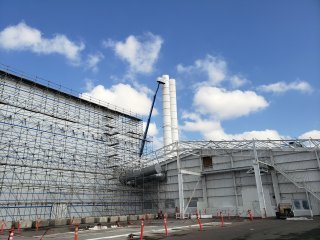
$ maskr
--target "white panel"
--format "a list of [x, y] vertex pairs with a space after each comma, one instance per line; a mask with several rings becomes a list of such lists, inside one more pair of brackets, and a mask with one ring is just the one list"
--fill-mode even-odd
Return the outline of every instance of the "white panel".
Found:
[[233, 187], [234, 183], [233, 184], [233, 179], [225, 179], [227, 178], [223, 179], [209, 180], [207, 180], [207, 187], [208, 189], [213, 188], [219, 188], [223, 187], [221, 188], [228, 187]]
[[[261, 214], [259, 204], [257, 189], [256, 187], [242, 187], [242, 190], [243, 206], [245, 210], [251, 209], [249, 210], [253, 211], [254, 216], [261, 216]], [[275, 216], [274, 206], [271, 206], [271, 201], [269, 192], [268, 188], [264, 187], [263, 188], [265, 199], [266, 206], [267, 216]]]
[[210, 207], [216, 208], [220, 208], [227, 207], [236, 206], [235, 199], [234, 197], [208, 197], [208, 203]]
[[234, 190], [233, 188], [219, 188], [215, 189], [209, 189], [208, 188], [207, 193], [209, 197], [214, 196], [212, 197], [223, 196], [233, 196], [235, 195]]

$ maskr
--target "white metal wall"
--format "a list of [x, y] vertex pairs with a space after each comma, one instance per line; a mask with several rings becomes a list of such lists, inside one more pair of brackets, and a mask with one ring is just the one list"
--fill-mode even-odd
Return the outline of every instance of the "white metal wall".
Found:
[[[219, 211], [225, 212], [225, 214], [246, 216], [249, 208], [256, 217], [260, 215], [259, 205], [254, 175], [246, 172], [251, 168], [254, 157], [252, 150], [240, 151], [235, 150], [228, 153], [222, 151], [203, 148], [201, 151], [195, 149], [192, 155], [180, 156], [182, 169], [202, 173], [202, 180], [195, 189], [199, 177], [191, 175], [183, 174], [185, 206], [194, 192], [193, 198], [200, 202], [207, 202], [206, 213], [215, 214]], [[273, 160], [276, 165], [285, 171], [290, 177], [300, 183], [304, 183], [317, 194], [320, 194], [320, 167], [317, 161], [315, 152], [309, 150], [305, 151], [301, 150], [297, 151], [295, 149], [283, 151], [271, 150], [258, 150], [258, 157], [260, 161], [269, 163]], [[168, 176], [166, 182], [160, 183], [160, 187], [159, 208], [171, 213], [175, 212], [173, 207], [166, 209], [165, 202], [172, 198], [175, 202], [175, 206], [179, 206], [178, 186], [177, 177], [177, 165], [175, 160], [171, 160], [162, 162], [162, 167]], [[280, 192], [281, 201], [291, 201], [295, 199], [308, 200], [304, 189], [299, 189], [278, 171], [276, 175]], [[266, 203], [267, 216], [274, 216], [277, 203], [276, 202], [274, 188], [270, 171], [261, 175]], [[320, 215], [319, 201], [309, 194], [313, 214]], [[201, 161], [201, 156], [211, 156], [213, 164], [209, 168], [202, 170]], [[190, 208], [191, 210], [195, 212], [195, 208]], [[262, 163], [259, 167], [265, 167]], [[205, 185], [200, 183], [204, 181]]]

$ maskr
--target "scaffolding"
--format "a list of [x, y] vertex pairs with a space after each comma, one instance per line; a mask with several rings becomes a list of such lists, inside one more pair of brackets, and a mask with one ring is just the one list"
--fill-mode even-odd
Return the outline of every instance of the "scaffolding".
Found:
[[138, 157], [142, 134], [142, 117], [108, 104], [82, 96], [73, 91], [68, 93], [61, 86], [50, 83], [43, 84], [40, 80], [8, 69], [2, 69], [0, 73], [0, 218], [15, 221], [22, 219], [51, 219], [92, 216], [102, 216], [140, 213], [143, 209], [143, 185], [124, 185], [119, 182], [119, 175], [127, 169], [139, 168], [141, 164]]

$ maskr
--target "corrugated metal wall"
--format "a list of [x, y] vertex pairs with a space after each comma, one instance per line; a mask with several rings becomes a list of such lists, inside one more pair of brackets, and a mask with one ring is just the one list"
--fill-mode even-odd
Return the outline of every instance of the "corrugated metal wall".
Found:
[[[193, 153], [185, 156], [180, 156], [181, 166], [182, 169], [202, 173], [200, 184], [195, 187], [200, 177], [183, 174], [183, 181], [185, 204], [186, 205], [194, 191], [193, 199], [202, 203], [198, 205], [203, 206], [202, 202], [207, 202], [207, 206], [201, 211], [215, 215], [218, 211], [222, 211], [226, 214], [246, 216], [248, 208], [252, 210], [255, 217], [260, 215], [259, 205], [254, 174], [248, 172], [252, 167], [252, 163], [254, 159], [253, 150], [249, 149], [240, 151], [236, 149], [227, 151], [207, 149], [204, 148], [200, 150], [194, 150]], [[273, 160], [275, 165], [286, 173], [292, 179], [300, 184], [304, 184], [312, 191], [320, 196], [320, 169], [318, 165], [315, 152], [311, 150], [299, 150], [291, 149], [278, 151], [274, 149], [268, 150], [258, 150], [258, 159], [269, 164]], [[179, 204], [177, 169], [176, 159], [168, 161], [161, 162], [163, 170], [167, 173], [167, 180], [160, 183], [159, 189], [160, 193], [159, 202], [159, 208], [170, 213], [174, 213]], [[307, 200], [306, 189], [300, 189], [284, 176], [276, 170], [276, 175], [280, 192], [281, 201], [286, 202], [296, 200]], [[275, 216], [276, 201], [271, 174], [272, 168], [269, 167], [268, 172], [261, 175], [267, 209], [267, 216]], [[320, 215], [320, 201], [309, 194], [313, 214]], [[202, 157], [208, 157], [212, 157], [212, 165], [203, 169], [202, 162]], [[195, 213], [196, 207], [191, 200], [192, 206], [186, 211]], [[168, 207], [164, 202], [168, 201], [174, 202], [175, 206]], [[266, 165], [260, 163], [260, 168], [267, 169]]]

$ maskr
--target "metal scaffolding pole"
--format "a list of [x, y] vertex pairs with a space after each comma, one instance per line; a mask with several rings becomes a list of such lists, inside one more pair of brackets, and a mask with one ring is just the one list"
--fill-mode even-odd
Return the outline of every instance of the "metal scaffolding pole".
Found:
[[143, 193], [149, 191], [133, 182], [129, 185], [125, 185], [119, 182], [118, 177], [125, 169], [140, 168], [138, 157], [142, 134], [142, 121], [140, 117], [134, 114], [86, 96], [61, 91], [61, 87], [50, 83], [46, 85], [37, 81], [31, 77], [27, 78], [14, 72], [0, 70], [0, 218], [9, 220], [32, 219], [45, 219], [130, 214], [143, 213]]

